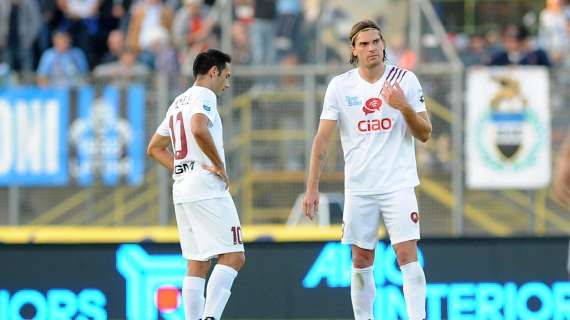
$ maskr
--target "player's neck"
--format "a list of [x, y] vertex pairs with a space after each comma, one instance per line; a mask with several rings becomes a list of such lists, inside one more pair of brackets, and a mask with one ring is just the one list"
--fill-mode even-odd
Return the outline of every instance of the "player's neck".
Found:
[[212, 82], [207, 79], [198, 79], [194, 82], [194, 86], [197, 86], [209, 89], [213, 91], [213, 86]]
[[382, 76], [384, 72], [386, 67], [384, 63], [379, 63], [379, 64], [371, 68], [363, 67], [365, 66], [360, 66], [358, 67], [358, 71], [361, 77], [366, 81], [370, 83], [374, 83], [379, 80]]

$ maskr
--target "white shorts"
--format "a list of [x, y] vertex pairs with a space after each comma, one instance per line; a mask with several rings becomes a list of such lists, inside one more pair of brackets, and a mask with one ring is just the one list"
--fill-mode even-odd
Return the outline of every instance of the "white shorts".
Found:
[[413, 187], [411, 187], [384, 194], [372, 195], [346, 195], [343, 216], [343, 230], [342, 243], [355, 245], [364, 249], [374, 249], [378, 241], [378, 231], [380, 223], [380, 215], [382, 215], [392, 245], [409, 240], [420, 240], [419, 214], [417, 201]]
[[244, 252], [240, 222], [236, 208], [231, 196], [227, 196], [177, 204], [175, 204], [175, 211], [177, 224], [182, 252], [183, 257], [188, 260], [207, 261], [221, 254], [233, 252]]

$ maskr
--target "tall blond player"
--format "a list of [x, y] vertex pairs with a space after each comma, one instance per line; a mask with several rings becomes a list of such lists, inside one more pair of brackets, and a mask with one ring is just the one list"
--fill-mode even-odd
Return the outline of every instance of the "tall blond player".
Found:
[[373, 305], [375, 294], [375, 284], [373, 274], [374, 250], [378, 241], [378, 227], [382, 216], [403, 275], [403, 288], [408, 314], [411, 320], [425, 319], [426, 278], [417, 258], [417, 242], [420, 238], [420, 215], [414, 189], [419, 183], [415, 160], [414, 139], [425, 142], [430, 138], [432, 129], [425, 105], [422, 89], [416, 76], [411, 71], [386, 64], [385, 43], [381, 30], [373, 21], [365, 20], [357, 23], [352, 27], [350, 38], [352, 51], [350, 61], [356, 68], [333, 78], [327, 88], [318, 130], [312, 149], [309, 174], [304, 201], [304, 212], [311, 220], [318, 213], [319, 197], [318, 193], [319, 177], [325, 165], [327, 147], [335, 129], [339, 127], [345, 162], [345, 200], [342, 242], [352, 246], [352, 268], [351, 296], [355, 320], [373, 320]]

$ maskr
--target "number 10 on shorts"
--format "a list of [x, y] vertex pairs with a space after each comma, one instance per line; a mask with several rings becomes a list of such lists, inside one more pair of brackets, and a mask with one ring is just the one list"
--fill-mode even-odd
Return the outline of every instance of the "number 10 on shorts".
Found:
[[234, 245], [241, 244], [243, 244], [241, 232], [241, 227], [239, 226], [234, 226], [230, 228], [233, 235], [233, 239]]

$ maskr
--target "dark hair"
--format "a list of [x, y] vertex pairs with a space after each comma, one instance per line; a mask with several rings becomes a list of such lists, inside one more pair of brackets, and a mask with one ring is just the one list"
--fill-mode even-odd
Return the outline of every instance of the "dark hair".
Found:
[[503, 33], [503, 37], [514, 39], [520, 42], [525, 41], [529, 36], [529, 32], [528, 28], [521, 24], [517, 25], [512, 24], [505, 27]]
[[219, 50], [213, 49], [209, 49], [205, 51], [198, 54], [194, 61], [193, 66], [193, 73], [194, 77], [207, 74], [210, 69], [215, 65], [220, 73], [221, 73], [226, 66], [227, 63], [231, 63], [231, 56]]
[[[382, 32], [380, 28], [374, 21], [370, 20], [362, 20], [353, 25], [349, 37], [350, 42], [353, 47], [358, 34], [363, 31], [371, 29], [374, 29], [378, 31], [382, 42], [383, 42], [385, 46], [385, 40], [383, 36]], [[358, 62], [358, 58], [351, 53], [351, 56], [349, 62], [352, 65], [356, 65]], [[386, 59], [386, 51], [384, 48], [383, 53], [383, 61], [387, 60]]]

